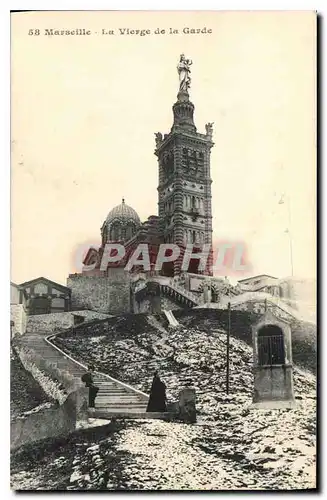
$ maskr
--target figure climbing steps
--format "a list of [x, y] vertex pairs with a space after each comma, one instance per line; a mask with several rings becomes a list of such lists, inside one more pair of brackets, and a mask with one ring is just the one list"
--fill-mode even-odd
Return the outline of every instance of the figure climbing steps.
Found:
[[[94, 384], [100, 388], [95, 403], [95, 408], [89, 410], [90, 416], [100, 418], [116, 417], [135, 418], [160, 418], [158, 415], [146, 414], [146, 410], [148, 401], [148, 396], [140, 391], [131, 387], [104, 374], [98, 373], [94, 373]], [[50, 339], [46, 339], [46, 335], [38, 334], [27, 334], [21, 338], [21, 344], [32, 350], [38, 355], [47, 360], [56, 364], [60, 370], [67, 371], [79, 381], [88, 368], [75, 360], [52, 344]]]

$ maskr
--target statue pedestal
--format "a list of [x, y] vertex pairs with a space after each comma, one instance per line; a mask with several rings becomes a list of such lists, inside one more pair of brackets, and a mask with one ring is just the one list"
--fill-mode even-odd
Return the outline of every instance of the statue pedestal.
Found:
[[189, 100], [189, 95], [187, 91], [185, 90], [180, 90], [177, 95], [177, 98], [179, 102], [188, 102]]

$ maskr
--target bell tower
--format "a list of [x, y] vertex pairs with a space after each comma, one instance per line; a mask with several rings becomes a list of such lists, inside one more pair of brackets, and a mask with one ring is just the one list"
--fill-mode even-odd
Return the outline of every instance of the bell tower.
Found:
[[[213, 146], [212, 137], [212, 123], [206, 124], [206, 134], [198, 133], [194, 121], [194, 105], [190, 100], [188, 91], [190, 86], [190, 68], [192, 61], [188, 59], [182, 54], [177, 68], [179, 76], [179, 90], [177, 96], [177, 100], [173, 106], [174, 121], [170, 133], [163, 135], [157, 132], [155, 153], [158, 158], [159, 170], [158, 201], [158, 208], [164, 242], [177, 244], [182, 250], [180, 258], [174, 262], [174, 267], [171, 274], [176, 275], [180, 274], [183, 250], [187, 245], [192, 244], [194, 252], [201, 251], [203, 244], [209, 244], [212, 249], [212, 217], [211, 194], [210, 153]], [[212, 275], [212, 252], [210, 252], [206, 269], [202, 274]], [[198, 259], [193, 259], [190, 264], [188, 271], [198, 273]]]

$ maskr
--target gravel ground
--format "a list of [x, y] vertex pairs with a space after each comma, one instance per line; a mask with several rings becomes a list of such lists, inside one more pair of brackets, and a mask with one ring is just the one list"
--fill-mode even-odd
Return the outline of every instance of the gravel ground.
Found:
[[220, 420], [216, 422], [202, 422], [192, 425], [154, 421], [118, 421], [94, 431], [78, 432], [69, 439], [35, 446], [13, 455], [12, 460], [12, 488], [18, 490], [194, 490], [229, 490], [248, 489], [255, 490], [308, 489], [315, 488], [315, 436], [304, 429], [311, 419], [305, 415], [312, 412], [314, 404], [309, 407], [301, 401], [296, 409], [287, 411], [257, 410], [237, 404], [222, 404]]

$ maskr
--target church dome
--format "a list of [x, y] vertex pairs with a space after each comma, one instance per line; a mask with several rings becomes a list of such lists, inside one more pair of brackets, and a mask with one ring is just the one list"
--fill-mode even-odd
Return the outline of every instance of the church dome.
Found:
[[133, 221], [135, 224], [140, 225], [141, 223], [140, 219], [137, 213], [133, 208], [126, 204], [124, 199], [122, 199], [122, 203], [119, 205], [113, 208], [109, 213], [106, 219], [106, 224], [111, 224], [113, 221], [118, 219], [119, 221], [124, 222]]
[[124, 198], [121, 204], [113, 208], [109, 213], [101, 229], [102, 239], [102, 243], [104, 244], [108, 242], [124, 242], [128, 241], [135, 236], [141, 225], [140, 219], [136, 211], [131, 207], [126, 204]]

